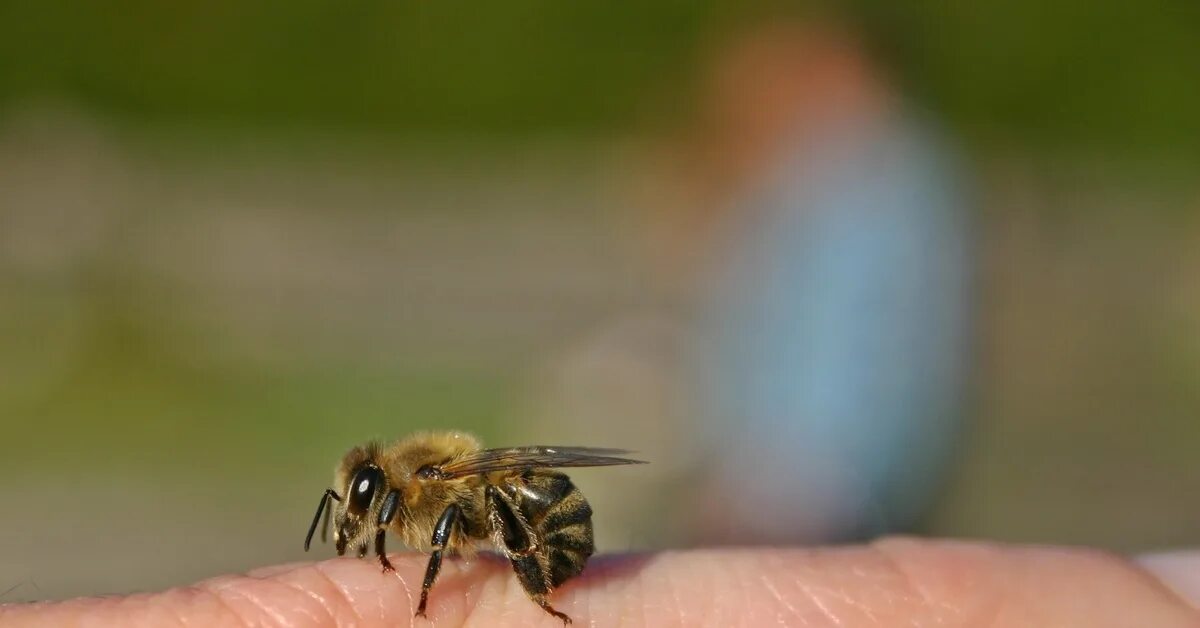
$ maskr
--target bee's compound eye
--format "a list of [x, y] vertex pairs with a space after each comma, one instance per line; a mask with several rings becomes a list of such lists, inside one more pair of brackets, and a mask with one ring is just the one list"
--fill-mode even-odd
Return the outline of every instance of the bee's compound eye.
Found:
[[349, 488], [349, 499], [348, 508], [353, 514], [364, 514], [369, 508], [375, 494], [377, 486], [382, 482], [382, 472], [376, 467], [364, 467], [356, 473]]

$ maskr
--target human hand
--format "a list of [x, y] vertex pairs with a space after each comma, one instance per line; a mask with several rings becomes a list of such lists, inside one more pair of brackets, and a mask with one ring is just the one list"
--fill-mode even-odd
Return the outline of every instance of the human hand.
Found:
[[[1200, 554], [1163, 555], [1136, 562], [1093, 550], [1052, 547], [1032, 547], [894, 538], [867, 545], [834, 548], [704, 550], [595, 558], [581, 577], [568, 582], [553, 596], [555, 606], [573, 617], [578, 626], [926, 626], [1055, 627], [1154, 626], [1159, 628], [1200, 627]], [[528, 600], [508, 567], [495, 557], [448, 561], [430, 597], [428, 619], [412, 617], [426, 559], [412, 553], [391, 558], [397, 573], [384, 574], [375, 560], [342, 559], [265, 568], [243, 576], [223, 576], [191, 586], [158, 593], [0, 607], [0, 627], [125, 626], [555, 626], [562, 624]]]

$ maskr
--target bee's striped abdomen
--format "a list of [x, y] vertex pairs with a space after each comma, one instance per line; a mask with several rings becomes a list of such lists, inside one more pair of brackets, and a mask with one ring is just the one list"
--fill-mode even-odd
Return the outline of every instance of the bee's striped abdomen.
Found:
[[551, 586], [556, 587], [568, 579], [580, 573], [594, 550], [591, 506], [566, 475], [553, 471], [540, 469], [525, 472], [516, 487], [513, 496], [525, 519], [533, 529], [544, 548]]

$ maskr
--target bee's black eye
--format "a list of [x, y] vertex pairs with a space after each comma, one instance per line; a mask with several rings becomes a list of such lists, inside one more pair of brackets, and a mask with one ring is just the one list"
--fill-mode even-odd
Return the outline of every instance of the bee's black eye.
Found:
[[367, 466], [363, 468], [356, 473], [348, 489], [349, 496], [348, 505], [349, 511], [355, 514], [363, 514], [369, 509], [378, 485], [382, 482], [382, 473], [378, 467]]

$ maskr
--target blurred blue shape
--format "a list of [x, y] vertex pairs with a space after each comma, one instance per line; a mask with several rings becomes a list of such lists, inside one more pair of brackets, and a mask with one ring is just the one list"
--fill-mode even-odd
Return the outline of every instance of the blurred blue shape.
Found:
[[708, 503], [706, 517], [709, 541], [822, 542], [856, 539], [909, 528], [929, 508], [959, 441], [970, 371], [973, 267], [972, 218], [958, 163], [945, 143], [930, 129], [910, 119], [893, 118], [867, 125], [824, 129], [821, 138], [797, 146], [734, 215], [746, 219], [701, 328], [703, 437], [713, 456], [711, 469], [720, 499]]

